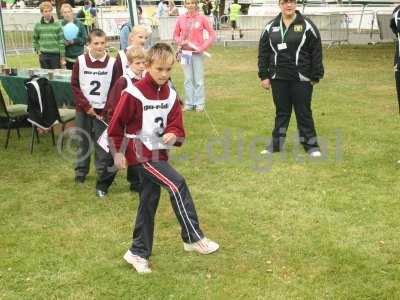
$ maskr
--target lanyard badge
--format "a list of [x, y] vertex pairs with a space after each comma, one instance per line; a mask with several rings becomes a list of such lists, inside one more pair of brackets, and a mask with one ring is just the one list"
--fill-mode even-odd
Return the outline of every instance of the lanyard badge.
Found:
[[280, 29], [281, 39], [281, 43], [277, 44], [278, 48], [279, 51], [287, 49], [287, 45], [284, 41], [285, 36], [287, 33], [290, 26], [284, 31], [283, 28], [282, 18], [281, 17], [280, 24]]

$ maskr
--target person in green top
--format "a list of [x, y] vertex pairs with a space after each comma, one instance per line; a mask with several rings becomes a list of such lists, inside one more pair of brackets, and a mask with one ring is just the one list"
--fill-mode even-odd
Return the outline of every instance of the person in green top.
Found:
[[86, 43], [87, 39], [87, 34], [85, 26], [81, 22], [75, 18], [73, 12], [72, 7], [69, 3], [65, 3], [61, 5], [60, 11], [63, 17], [61, 24], [63, 28], [64, 33], [65, 45], [65, 51], [66, 69], [72, 70], [75, 62], [78, 56], [84, 53], [84, 47]]
[[33, 35], [33, 49], [39, 56], [39, 60], [41, 68], [46, 69], [55, 69], [64, 67], [65, 63], [65, 51], [63, 30], [60, 23], [55, 21], [52, 15], [53, 7], [50, 2], [42, 2], [39, 7], [42, 15], [41, 21], [35, 25]]
[[[234, 0], [234, 1], [230, 6], [229, 10], [230, 14], [230, 19], [232, 31], [232, 40], [234, 40], [234, 38], [235, 30], [237, 29], [237, 25], [236, 21], [241, 9], [241, 5], [239, 3], [238, 5], [238, 0]], [[243, 36], [241, 29], [239, 29], [239, 37], [242, 38]]]

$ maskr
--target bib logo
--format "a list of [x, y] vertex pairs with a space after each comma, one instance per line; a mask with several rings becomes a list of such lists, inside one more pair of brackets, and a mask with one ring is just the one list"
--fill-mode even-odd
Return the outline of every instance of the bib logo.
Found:
[[169, 105], [168, 103], [164, 103], [166, 104], [150, 105], [145, 105], [143, 108], [144, 111], [146, 111], [150, 109], [168, 109]]
[[303, 26], [301, 25], [294, 25], [294, 32], [302, 32], [303, 30]]

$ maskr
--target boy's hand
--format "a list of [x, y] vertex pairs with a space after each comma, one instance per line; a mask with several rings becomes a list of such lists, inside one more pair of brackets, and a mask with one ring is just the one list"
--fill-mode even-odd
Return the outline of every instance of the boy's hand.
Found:
[[124, 154], [120, 153], [116, 153], [114, 156], [114, 163], [115, 167], [119, 170], [126, 169], [126, 159]]
[[60, 61], [61, 68], [64, 68], [66, 64], [66, 62], [65, 58], [61, 58]]
[[98, 116], [95, 111], [93, 107], [91, 107], [86, 113], [87, 115], [98, 118]]
[[163, 135], [163, 143], [166, 144], [170, 145], [174, 145], [177, 139], [176, 135], [173, 133], [167, 133]]

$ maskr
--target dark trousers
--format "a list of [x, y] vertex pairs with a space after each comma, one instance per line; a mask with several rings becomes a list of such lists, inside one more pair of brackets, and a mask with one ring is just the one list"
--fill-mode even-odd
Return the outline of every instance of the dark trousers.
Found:
[[43, 69], [59, 69], [61, 68], [60, 59], [60, 54], [45, 53], [41, 53], [39, 56], [40, 67]]
[[397, 94], [399, 109], [399, 114], [400, 112], [400, 71], [396, 71], [395, 74], [396, 86]]
[[140, 174], [141, 170], [140, 166], [136, 165], [132, 166], [128, 166], [127, 171], [127, 180], [130, 184], [130, 190], [133, 191], [140, 192], [141, 188], [141, 184], [142, 178]]
[[76, 117], [75, 122], [79, 139], [77, 153], [77, 161], [75, 171], [76, 176], [85, 176], [89, 173], [91, 154], [94, 149], [95, 155], [95, 166], [97, 173], [97, 177], [96, 188], [105, 191], [107, 191], [115, 176], [116, 172], [113, 166], [113, 162], [110, 158], [111, 154], [106, 152], [98, 145], [97, 140], [106, 128], [105, 124], [93, 117], [89, 116], [83, 112], [76, 112]]
[[74, 63], [74, 62], [67, 61], [66, 64], [66, 69], [71, 70], [73, 69]]
[[131, 248], [131, 252], [143, 258], [148, 258], [152, 252], [154, 228], [154, 220], [160, 197], [161, 187], [165, 188], [169, 193], [172, 206], [175, 214], [181, 226], [181, 236], [183, 241], [187, 243], [192, 243], [198, 241], [204, 237], [199, 225], [198, 219], [194, 204], [189, 190], [183, 177], [166, 161], [159, 161], [157, 162], [148, 162], [141, 164], [142, 185], [142, 189], [140, 193], [140, 200], [133, 235], [133, 242]]
[[276, 108], [275, 125], [272, 134], [272, 141], [268, 148], [270, 150], [274, 152], [282, 151], [293, 107], [295, 112], [300, 141], [306, 151], [311, 152], [315, 150], [319, 150], [319, 146], [317, 142], [316, 132], [312, 115], [311, 105], [313, 86], [308, 82], [297, 81], [277, 80], [271, 80], [273, 100]]

